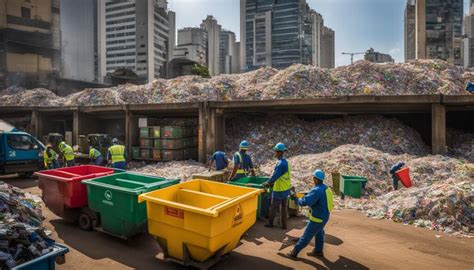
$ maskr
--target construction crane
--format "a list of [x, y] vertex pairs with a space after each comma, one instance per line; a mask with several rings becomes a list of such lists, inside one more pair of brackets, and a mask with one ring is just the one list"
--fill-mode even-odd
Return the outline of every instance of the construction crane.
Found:
[[355, 55], [365, 54], [365, 52], [359, 53], [346, 53], [344, 52], [341, 54], [346, 55], [350, 55], [351, 57], [351, 66], [353, 63], [354, 54]]

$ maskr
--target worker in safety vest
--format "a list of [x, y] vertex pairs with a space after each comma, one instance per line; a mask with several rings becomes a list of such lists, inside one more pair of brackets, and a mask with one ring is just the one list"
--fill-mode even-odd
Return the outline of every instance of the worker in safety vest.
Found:
[[390, 170], [390, 173], [392, 177], [392, 181], [394, 189], [397, 190], [398, 190], [398, 183], [399, 179], [397, 175], [396, 176], [396, 172], [403, 168], [405, 165], [405, 163], [403, 162], [398, 162], [398, 163], [392, 166]]
[[43, 154], [44, 164], [46, 169], [54, 169], [59, 168], [59, 163], [57, 157], [58, 156], [56, 152], [52, 149], [52, 145], [50, 144], [48, 144], [45, 149]]
[[91, 160], [95, 165], [100, 166], [103, 164], [103, 158], [101, 152], [96, 149], [92, 146], [90, 146], [89, 149], [89, 156]]
[[212, 166], [215, 161], [215, 167], [217, 171], [223, 170], [227, 168], [228, 166], [228, 161], [226, 156], [224, 152], [220, 151], [217, 151], [210, 157], [209, 162], [208, 171], [211, 171]]
[[125, 146], [121, 145], [118, 144], [118, 139], [114, 138], [112, 141], [113, 145], [108, 149], [108, 153], [107, 157], [108, 163], [112, 165], [113, 168], [124, 169], [125, 171], [126, 167], [126, 158], [125, 160], [126, 155], [125, 150]]
[[245, 140], [240, 143], [239, 147], [239, 151], [234, 154], [233, 159], [234, 166], [232, 171], [228, 180], [230, 181], [237, 180], [241, 178], [246, 177], [249, 172], [250, 172], [252, 176], [255, 176], [255, 172], [251, 156], [247, 154], [247, 151], [249, 147], [249, 143]]
[[287, 220], [288, 202], [288, 198], [291, 193], [292, 184], [291, 183], [291, 175], [290, 177], [291, 170], [290, 165], [286, 159], [284, 158], [284, 154], [287, 150], [286, 146], [282, 143], [277, 143], [273, 149], [275, 152], [275, 156], [278, 160], [271, 177], [264, 185], [265, 188], [272, 186], [273, 188], [268, 222], [264, 227], [273, 227], [274, 218], [281, 205], [281, 221], [283, 229], [287, 229]]
[[60, 141], [59, 147], [58, 147], [63, 156], [64, 167], [68, 167], [75, 166], [74, 153], [72, 147], [68, 145], [63, 141], [61, 143]]
[[300, 206], [308, 206], [310, 211], [308, 213], [309, 221], [301, 238], [300, 237], [294, 248], [290, 253], [286, 254], [289, 258], [295, 259], [300, 251], [307, 246], [314, 236], [316, 244], [313, 251], [306, 255], [324, 257], [323, 251], [324, 241], [324, 228], [328, 221], [333, 207], [333, 194], [330, 188], [323, 183], [325, 176], [324, 172], [318, 169], [313, 174], [313, 179], [315, 186], [312, 190], [307, 193], [303, 198], [297, 199], [295, 195], [292, 195], [292, 199]]

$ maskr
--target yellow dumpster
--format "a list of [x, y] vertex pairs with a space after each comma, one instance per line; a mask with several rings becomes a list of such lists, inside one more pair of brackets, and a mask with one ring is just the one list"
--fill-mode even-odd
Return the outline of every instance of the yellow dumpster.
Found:
[[194, 265], [189, 262], [201, 263], [230, 252], [237, 246], [242, 236], [255, 222], [259, 194], [262, 190], [203, 180], [191, 180], [170, 187], [139, 195], [139, 202], [147, 201], [148, 232], [155, 237], [164, 252], [165, 256], [186, 265]]

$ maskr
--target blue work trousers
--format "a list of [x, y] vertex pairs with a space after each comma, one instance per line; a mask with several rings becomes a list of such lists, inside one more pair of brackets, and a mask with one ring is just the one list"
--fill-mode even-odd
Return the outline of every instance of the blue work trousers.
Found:
[[95, 162], [94, 160], [95, 165], [100, 166], [102, 166], [103, 162], [103, 158], [102, 156], [98, 156], [95, 160]]
[[120, 161], [122, 162], [114, 162], [112, 165], [113, 168], [119, 169], [126, 170], [126, 162], [124, 161]]
[[294, 251], [296, 255], [304, 248], [308, 245], [313, 237], [315, 238], [315, 251], [317, 252], [321, 252], [323, 251], [324, 243], [324, 227], [327, 223], [318, 223], [310, 221], [309, 221], [306, 227], [302, 237], [299, 240], [295, 246]]
[[74, 160], [66, 161], [66, 166], [64, 167], [70, 167], [75, 166], [75, 160], [73, 159]]

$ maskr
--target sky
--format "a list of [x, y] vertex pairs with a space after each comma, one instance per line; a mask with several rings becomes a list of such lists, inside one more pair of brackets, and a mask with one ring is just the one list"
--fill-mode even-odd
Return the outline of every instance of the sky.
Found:
[[[403, 22], [406, 0], [307, 0], [310, 7], [323, 15], [325, 25], [335, 31], [335, 43], [336, 48], [335, 57], [336, 66], [346, 65], [350, 64], [350, 56], [341, 54], [344, 52], [363, 52], [372, 47], [376, 51], [390, 54], [398, 62], [404, 62], [404, 26]], [[240, 40], [240, 0], [169, 0], [169, 8], [176, 12], [177, 29], [185, 27], [198, 26], [207, 15], [213, 15], [224, 29], [233, 31]], [[363, 55], [354, 56], [354, 60], [362, 59]], [[465, 0], [465, 12], [469, 1]]]

